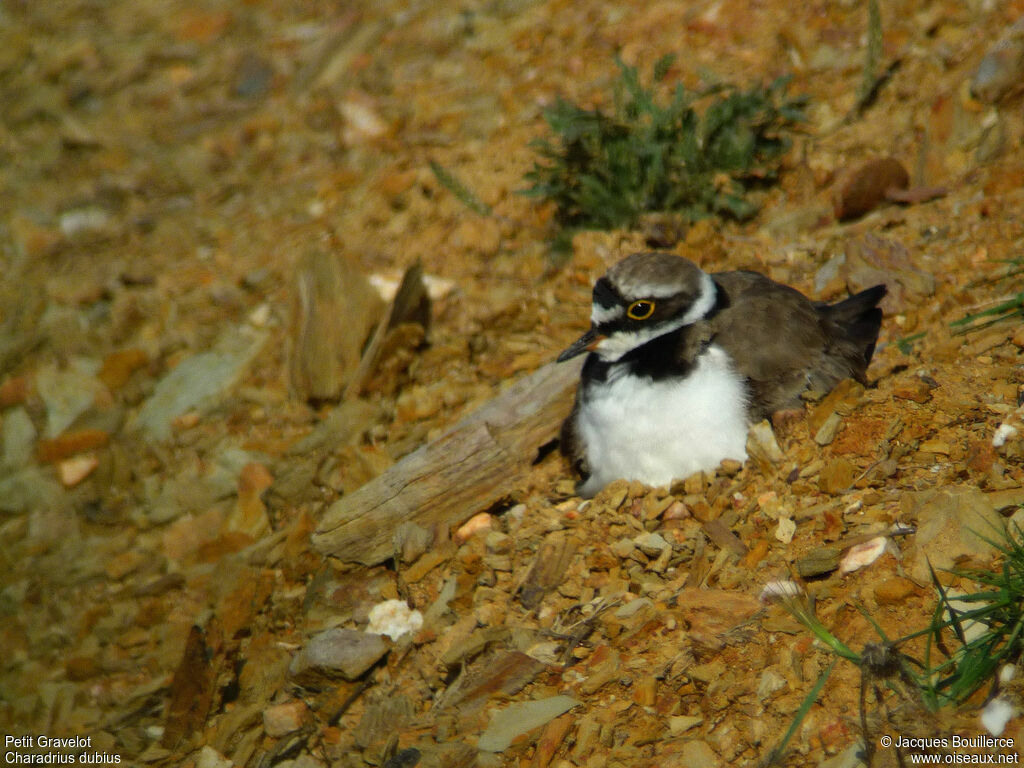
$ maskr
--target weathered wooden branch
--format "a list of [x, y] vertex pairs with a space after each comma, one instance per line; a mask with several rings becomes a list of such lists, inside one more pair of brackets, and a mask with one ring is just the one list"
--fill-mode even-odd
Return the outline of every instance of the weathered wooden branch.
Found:
[[553, 439], [569, 411], [581, 362], [548, 364], [475, 411], [434, 442], [425, 445], [358, 490], [334, 503], [327, 511], [313, 536], [313, 544], [319, 552], [344, 560], [370, 565], [384, 561], [394, 554], [393, 533], [399, 524], [410, 520], [428, 529], [440, 524], [457, 525], [510, 493], [536, 456], [538, 448]]

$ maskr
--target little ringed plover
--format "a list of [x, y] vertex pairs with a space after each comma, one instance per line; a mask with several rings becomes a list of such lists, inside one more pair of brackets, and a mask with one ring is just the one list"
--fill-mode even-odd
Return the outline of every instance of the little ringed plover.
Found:
[[884, 285], [875, 286], [833, 305], [812, 302], [796, 290], [751, 271], [706, 273], [692, 262], [669, 252], [636, 253], [615, 264], [594, 286], [590, 329], [558, 357], [560, 362], [587, 352], [573, 409], [561, 430], [561, 448], [580, 477], [578, 492], [590, 497], [612, 480], [620, 478], [667, 486], [673, 479], [716, 468], [723, 459], [745, 460], [748, 426], [778, 410], [797, 407], [805, 389], [825, 393], [847, 376], [864, 383], [883, 317], [878, 304], [887, 291]]

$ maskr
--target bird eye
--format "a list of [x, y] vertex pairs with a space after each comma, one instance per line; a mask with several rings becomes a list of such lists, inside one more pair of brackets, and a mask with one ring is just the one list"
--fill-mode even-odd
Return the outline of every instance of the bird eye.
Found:
[[654, 311], [655, 307], [655, 303], [647, 300], [638, 300], [630, 304], [627, 310], [628, 317], [634, 320], [644, 320], [650, 317]]

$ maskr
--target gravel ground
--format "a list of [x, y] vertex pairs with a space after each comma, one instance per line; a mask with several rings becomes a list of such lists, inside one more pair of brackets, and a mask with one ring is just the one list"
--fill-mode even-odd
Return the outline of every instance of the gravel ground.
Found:
[[[897, 2], [884, 4], [882, 66], [895, 65], [871, 107], [856, 115], [868, 16], [861, 3], [631, 2], [358, 3], [335, 7], [279, 1], [69, 3], [0, 2], [0, 726], [7, 754], [150, 766], [677, 766], [759, 765], [780, 742], [832, 655], [778, 605], [759, 599], [765, 584], [797, 577], [822, 621], [856, 651], [879, 638], [863, 610], [893, 639], [927, 626], [936, 602], [929, 561], [951, 588], [973, 588], [942, 568], [992, 566], [995, 552], [971, 531], [1018, 515], [1024, 500], [1023, 333], [1015, 320], [958, 335], [949, 323], [1020, 293], [1020, 277], [999, 280], [1024, 239], [1024, 125], [1016, 2]], [[670, 76], [694, 88], [711, 75], [740, 83], [792, 74], [791, 92], [809, 95], [808, 121], [751, 223], [700, 222], [670, 248], [711, 270], [753, 268], [825, 301], [881, 281], [891, 288], [869, 388], [849, 383], [761, 436], [758, 459], [657, 490], [619, 481], [584, 503], [557, 453], [516, 472], [499, 494], [465, 504], [447, 524], [401, 528], [392, 560], [325, 558], [309, 540], [326, 510], [557, 356], [586, 327], [591, 283], [617, 258], [648, 245], [644, 230], [577, 234], [567, 264], [550, 257], [551, 208], [518, 194], [535, 157], [528, 143], [546, 132], [541, 110], [557, 97], [606, 106], [617, 54], [646, 73], [663, 53], [679, 54]], [[959, 711], [925, 712], [913, 697], [841, 660], [793, 736], [782, 765], [857, 766], [857, 739], [978, 737], [986, 689]], [[872, 158], [899, 160], [918, 195], [839, 223], [834, 200]], [[420, 304], [383, 339], [376, 365], [350, 386], [364, 343], [390, 305], [372, 286], [393, 288], [415, 262], [427, 274], [430, 307]], [[421, 613], [423, 624], [396, 640], [365, 632], [375, 605], [399, 599]], [[885, 546], [878, 560], [847, 574], [835, 569], [844, 551], [881, 535]], [[448, 169], [492, 211], [477, 214], [439, 183], [429, 163]], [[956, 755], [1019, 754], [1024, 737], [1018, 718], [1002, 734], [1018, 746], [953, 749]], [[897, 764], [896, 750], [879, 747], [874, 764]], [[922, 638], [899, 647], [920, 656]]]

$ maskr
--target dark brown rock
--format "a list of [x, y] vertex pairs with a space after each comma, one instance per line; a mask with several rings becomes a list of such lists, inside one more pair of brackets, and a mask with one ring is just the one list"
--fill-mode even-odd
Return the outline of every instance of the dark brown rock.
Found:
[[886, 193], [891, 189], [905, 189], [909, 183], [909, 175], [901, 163], [893, 157], [873, 159], [850, 171], [837, 185], [834, 202], [834, 211], [837, 219], [843, 221], [859, 217], [872, 210], [886, 198]]

